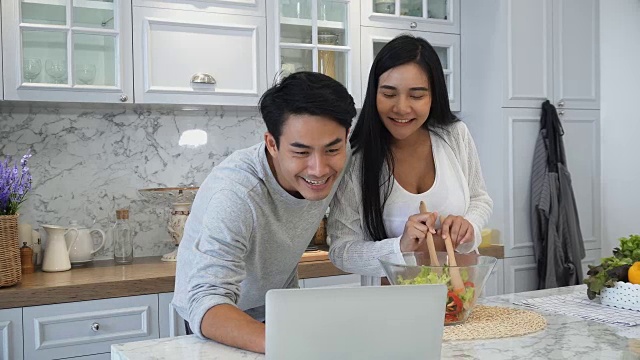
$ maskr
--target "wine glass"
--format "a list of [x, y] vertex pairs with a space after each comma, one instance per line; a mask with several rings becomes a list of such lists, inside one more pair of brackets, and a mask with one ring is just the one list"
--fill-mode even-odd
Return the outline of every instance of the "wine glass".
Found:
[[55, 84], [59, 84], [63, 83], [63, 79], [66, 77], [67, 73], [66, 63], [64, 61], [60, 60], [47, 59], [45, 63], [45, 70], [48, 75], [53, 79]]
[[38, 76], [41, 72], [42, 64], [40, 59], [30, 58], [24, 58], [23, 61], [23, 73], [25, 79], [30, 83], [34, 82], [34, 81]]
[[94, 64], [78, 64], [76, 67], [76, 75], [79, 83], [81, 84], [88, 85], [92, 83], [95, 78], [96, 72], [96, 68]]
[[25, 58], [23, 61], [23, 70], [25, 79], [29, 82], [33, 82], [37, 78], [41, 71], [42, 64], [40, 59], [30, 58]]

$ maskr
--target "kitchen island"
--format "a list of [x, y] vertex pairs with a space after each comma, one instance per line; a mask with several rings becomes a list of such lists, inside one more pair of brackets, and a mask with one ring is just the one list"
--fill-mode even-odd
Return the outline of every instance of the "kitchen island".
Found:
[[[526, 336], [491, 340], [463, 341], [443, 342], [442, 359], [490, 359], [494, 360], [505, 359], [640, 359], [640, 327], [622, 328], [543, 311], [535, 310], [544, 315], [548, 327], [543, 331]], [[197, 360], [230, 359], [264, 359], [263, 355], [228, 347], [212, 341], [198, 339], [194, 335], [112, 345], [112, 360], [135, 360], [152, 359], [167, 360], [190, 359]], [[482, 300], [482, 304], [515, 307], [512, 302], [526, 299], [579, 292], [586, 293], [585, 285], [527, 292], [490, 297]], [[325, 343], [321, 346], [331, 346]]]

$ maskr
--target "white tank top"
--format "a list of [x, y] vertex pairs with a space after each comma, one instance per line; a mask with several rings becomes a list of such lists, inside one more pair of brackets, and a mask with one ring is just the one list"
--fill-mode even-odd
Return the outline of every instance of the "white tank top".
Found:
[[[435, 181], [431, 188], [422, 194], [413, 194], [401, 187], [393, 177], [394, 184], [390, 195], [386, 203], [383, 213], [383, 221], [389, 238], [401, 236], [409, 216], [419, 213], [419, 207], [420, 201], [425, 201], [430, 212], [437, 211], [440, 216], [456, 215], [463, 216], [465, 212], [464, 190], [462, 181], [454, 167], [459, 164], [451, 164], [449, 159], [455, 159], [455, 155], [449, 145], [440, 137], [432, 133], [431, 139], [432, 143], [432, 149], [435, 165]], [[440, 227], [439, 220], [436, 226]]]

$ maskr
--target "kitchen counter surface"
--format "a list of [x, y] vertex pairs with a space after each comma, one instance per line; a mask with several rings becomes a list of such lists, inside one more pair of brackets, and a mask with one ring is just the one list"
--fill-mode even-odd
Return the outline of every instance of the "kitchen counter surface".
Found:
[[[23, 275], [21, 283], [13, 286], [0, 288], [0, 309], [52, 304], [159, 293], [172, 292], [174, 288], [176, 262], [162, 262], [159, 257], [141, 257], [135, 259], [133, 264], [127, 265], [117, 265], [111, 260], [101, 260], [84, 267], [73, 268], [69, 271], [48, 273], [40, 271], [30, 274]], [[299, 278], [303, 279], [347, 274], [334, 266], [328, 259], [328, 253], [324, 250], [304, 253], [298, 267]]]
[[[548, 324], [545, 330], [528, 336], [489, 340], [444, 342], [442, 352], [442, 359], [489, 359], [493, 360], [508, 359], [640, 359], [640, 329], [632, 328], [621, 328], [581, 319], [542, 311], [537, 311], [545, 316]], [[149, 359], [166, 360], [191, 359], [195, 360], [234, 359], [264, 359], [263, 355], [228, 347], [209, 340], [201, 340], [193, 336], [183, 336], [123, 344], [112, 345], [112, 360], [140, 360]], [[576, 292], [586, 292], [585, 285], [520, 293], [490, 297], [482, 300], [483, 304], [515, 307], [511, 302], [525, 299]]]
[[[53, 304], [139, 295], [170, 292], [174, 291], [175, 273], [176, 262], [162, 262], [159, 257], [139, 257], [130, 265], [117, 265], [111, 260], [100, 260], [83, 267], [74, 267], [69, 271], [48, 273], [40, 271], [30, 274], [23, 275], [21, 283], [14, 286], [0, 288], [0, 309]], [[320, 250], [305, 252], [298, 265], [298, 277], [302, 279], [341, 275], [347, 274], [334, 266], [328, 259], [328, 247], [321, 247]], [[498, 244], [490, 247], [478, 249], [481, 254], [503, 258], [503, 247]]]

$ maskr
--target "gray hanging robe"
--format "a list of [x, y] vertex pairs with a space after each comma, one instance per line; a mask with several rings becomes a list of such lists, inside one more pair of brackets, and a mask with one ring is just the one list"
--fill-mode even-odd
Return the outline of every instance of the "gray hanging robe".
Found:
[[577, 208], [571, 182], [571, 177], [566, 165], [566, 159], [562, 137], [564, 132], [554, 106], [547, 99], [542, 106], [541, 125], [534, 151], [531, 178], [531, 230], [538, 273], [538, 288], [542, 289], [581, 284], [583, 280], [581, 261], [585, 256], [584, 243], [580, 228]]

